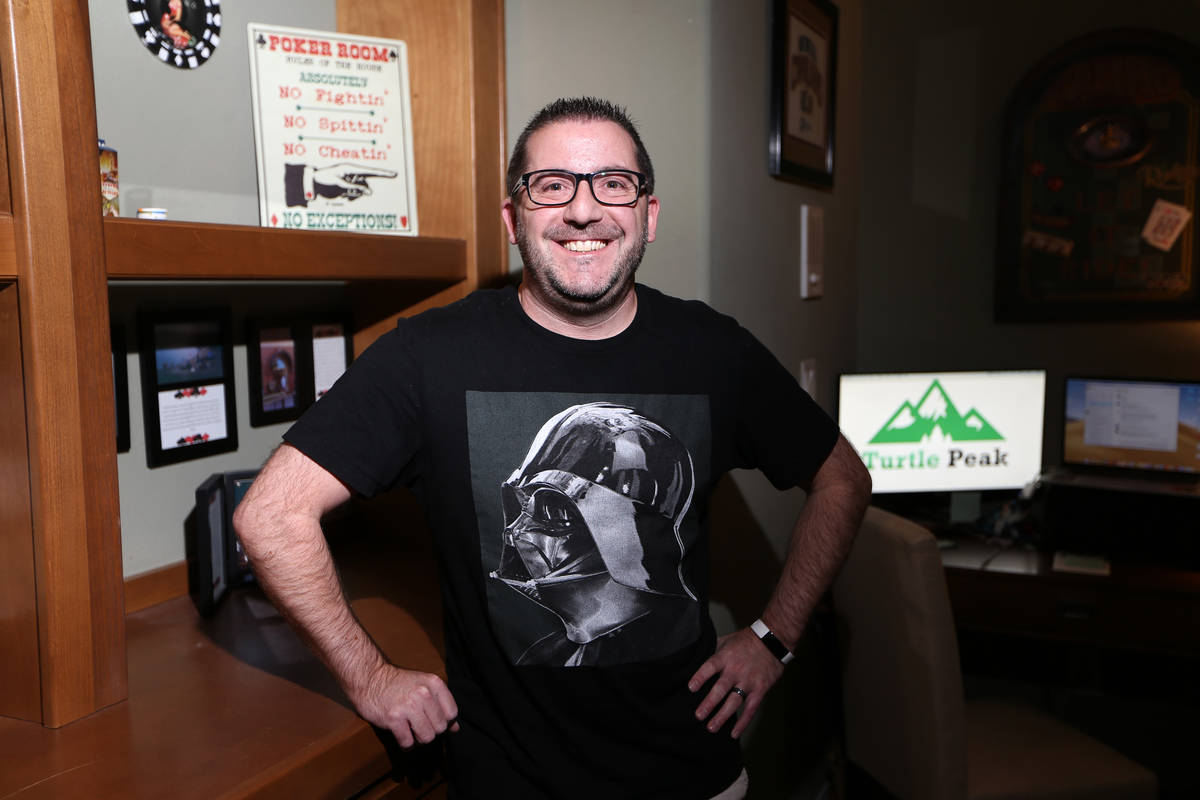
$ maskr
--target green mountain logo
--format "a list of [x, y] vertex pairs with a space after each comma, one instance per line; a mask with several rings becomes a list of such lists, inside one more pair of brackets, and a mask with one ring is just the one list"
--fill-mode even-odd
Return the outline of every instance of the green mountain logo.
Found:
[[915, 406], [906, 400], [869, 442], [873, 444], [919, 443], [931, 436], [936, 430], [945, 438], [955, 441], [1003, 441], [1004, 437], [973, 408], [962, 416], [939, 382], [935, 379]]

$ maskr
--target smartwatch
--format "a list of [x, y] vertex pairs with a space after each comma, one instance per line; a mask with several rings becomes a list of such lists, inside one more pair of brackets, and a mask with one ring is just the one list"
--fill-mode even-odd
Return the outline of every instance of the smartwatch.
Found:
[[781, 663], [786, 665], [794, 659], [794, 655], [773, 633], [761, 619], [757, 619], [750, 627], [768, 649]]

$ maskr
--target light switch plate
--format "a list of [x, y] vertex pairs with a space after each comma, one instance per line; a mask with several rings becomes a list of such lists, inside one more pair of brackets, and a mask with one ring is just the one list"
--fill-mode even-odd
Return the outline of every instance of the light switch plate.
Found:
[[800, 363], [800, 385], [803, 390], [815, 399], [817, 391], [817, 363], [816, 358], [805, 358]]
[[800, 210], [800, 295], [802, 299], [814, 299], [823, 296], [824, 254], [823, 207], [802, 203]]

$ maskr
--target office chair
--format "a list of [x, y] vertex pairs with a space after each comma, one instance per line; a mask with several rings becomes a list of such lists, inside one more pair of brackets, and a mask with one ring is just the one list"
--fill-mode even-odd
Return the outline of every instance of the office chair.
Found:
[[1151, 800], [1157, 796], [1157, 778], [1153, 773], [1105, 745], [1031, 707], [1003, 701], [965, 699], [957, 642], [942, 563], [935, 538], [926, 528], [874, 506], [868, 512], [848, 558], [834, 584], [833, 597], [841, 662], [846, 758], [900, 800], [986, 800], [1045, 798]]

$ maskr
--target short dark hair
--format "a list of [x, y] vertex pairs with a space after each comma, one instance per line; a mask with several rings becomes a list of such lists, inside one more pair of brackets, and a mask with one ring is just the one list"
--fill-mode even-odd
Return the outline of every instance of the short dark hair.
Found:
[[648, 195], [654, 192], [654, 174], [651, 160], [634, 123], [624, 108], [602, 99], [591, 97], [575, 98], [561, 98], [546, 105], [531, 119], [517, 139], [507, 171], [506, 187], [511, 194], [523, 174], [528, 171], [527, 145], [531, 135], [542, 128], [554, 123], [564, 121], [609, 121], [617, 124], [628, 133], [634, 144], [638, 171], [646, 176], [645, 190]]

